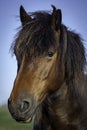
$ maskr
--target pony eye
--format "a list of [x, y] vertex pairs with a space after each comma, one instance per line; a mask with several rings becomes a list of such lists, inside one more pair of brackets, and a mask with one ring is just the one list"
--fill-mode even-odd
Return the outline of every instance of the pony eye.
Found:
[[48, 56], [51, 57], [55, 54], [52, 52], [48, 52]]

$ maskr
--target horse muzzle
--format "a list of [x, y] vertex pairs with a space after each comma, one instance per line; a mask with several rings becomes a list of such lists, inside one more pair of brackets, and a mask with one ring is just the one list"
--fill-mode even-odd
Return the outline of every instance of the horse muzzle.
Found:
[[19, 122], [24, 122], [25, 123], [29, 122], [29, 124], [32, 120], [35, 114], [37, 104], [36, 106], [36, 104], [35, 100], [31, 98], [26, 99], [28, 98], [22, 100], [22, 99], [14, 101], [14, 103], [9, 97], [8, 102], [8, 107], [9, 111], [14, 119]]

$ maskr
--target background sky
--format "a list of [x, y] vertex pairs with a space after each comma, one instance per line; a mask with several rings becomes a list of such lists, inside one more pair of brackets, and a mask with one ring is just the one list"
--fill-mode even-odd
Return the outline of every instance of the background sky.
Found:
[[54, 4], [56, 7], [61, 9], [62, 11], [63, 23], [71, 29], [76, 31], [76, 32], [81, 34], [81, 35], [85, 41], [85, 47], [87, 50], [87, 0], [41, 0], [7, 0], [4, 0], [0, 1], [0, 104], [2, 104], [6, 103], [12, 89], [14, 80], [16, 75], [17, 68], [15, 56], [13, 57], [12, 57], [10, 52], [9, 51], [12, 41], [13, 42], [15, 34], [16, 34], [17, 30], [16, 30], [21, 24], [19, 18], [18, 19], [20, 5], [23, 5], [26, 10], [26, 11], [30, 12], [38, 10], [52, 10], [51, 5], [52, 4]]

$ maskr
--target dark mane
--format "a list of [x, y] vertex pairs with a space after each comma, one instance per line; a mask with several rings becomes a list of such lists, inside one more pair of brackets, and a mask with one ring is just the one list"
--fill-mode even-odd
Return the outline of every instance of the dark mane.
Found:
[[[67, 43], [67, 57], [70, 57], [71, 60], [68, 59], [66, 60], [71, 62], [67, 63], [68, 64], [72, 67], [71, 70], [72, 70], [72, 68], [76, 71], [77, 71], [78, 74], [81, 70], [82, 73], [84, 70], [85, 65], [84, 67], [85, 63], [86, 65], [85, 51], [84, 45], [80, 36], [78, 35], [80, 34], [77, 34], [71, 31], [72, 32], [68, 31], [67, 34], [68, 35], [67, 38], [68, 36]], [[74, 73], [73, 71], [72, 73]]]
[[[21, 53], [18, 55], [21, 55], [25, 53], [29, 53], [27, 54], [31, 53], [32, 56], [32, 54], [36, 55], [37, 52], [40, 53], [46, 52], [48, 50], [49, 46], [53, 46], [55, 47], [55, 40], [54, 35], [52, 31], [50, 25], [49, 27], [50, 21], [50, 19], [51, 15], [49, 13], [45, 12], [36, 12], [31, 14], [33, 18], [32, 21], [31, 21], [28, 23], [20, 30], [18, 35], [20, 35], [16, 37], [18, 37], [15, 41], [12, 46], [13, 53], [18, 53], [16, 52]], [[54, 42], [54, 45], [53, 44]]]
[[[80, 104], [81, 103], [80, 105], [83, 104], [84, 96], [85, 95], [86, 95], [85, 91], [86, 89], [86, 85], [84, 85], [84, 82], [86, 82], [81, 79], [84, 79], [84, 72], [86, 64], [85, 50], [83, 41], [80, 36], [80, 35], [72, 31], [67, 30], [67, 49], [66, 56], [65, 67], [66, 65], [65, 70], [65, 74], [66, 72], [65, 76], [66, 82], [69, 87], [71, 94], [72, 92], [72, 97], [74, 97], [76, 101], [76, 98]], [[81, 102], [81, 97], [83, 99]]]

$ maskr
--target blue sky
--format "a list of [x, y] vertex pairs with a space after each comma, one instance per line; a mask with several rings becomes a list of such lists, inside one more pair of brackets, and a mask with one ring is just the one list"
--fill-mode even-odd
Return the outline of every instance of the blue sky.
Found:
[[87, 9], [87, 0], [66, 0], [43, 0], [45, 1], [37, 0], [8, 0], [10, 1], [2, 0], [4, 1], [0, 1], [0, 104], [2, 104], [6, 103], [12, 89], [14, 78], [15, 80], [17, 66], [16, 65], [16, 61], [15, 57], [12, 57], [10, 52], [9, 51], [11, 44], [12, 43], [14, 39], [14, 35], [15, 35], [17, 31], [16, 28], [20, 26], [21, 24], [17, 16], [19, 15], [19, 9], [20, 5], [23, 5], [26, 10], [27, 11], [29, 12], [39, 10], [52, 10], [51, 5], [52, 4], [54, 4], [56, 7], [61, 9], [62, 11], [63, 23], [71, 29], [76, 31], [76, 32], [81, 34], [81, 35], [85, 41], [85, 46], [87, 50], [87, 47]]

